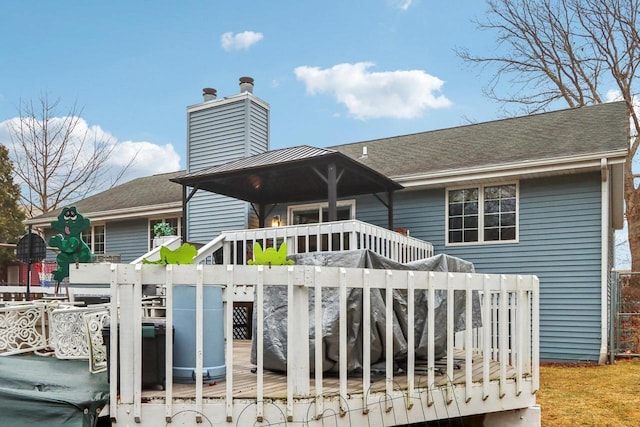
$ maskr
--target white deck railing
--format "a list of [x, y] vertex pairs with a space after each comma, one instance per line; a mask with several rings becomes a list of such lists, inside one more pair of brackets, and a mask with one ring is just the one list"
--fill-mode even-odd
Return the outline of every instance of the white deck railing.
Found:
[[[534, 405], [539, 383], [538, 279], [534, 276], [494, 275], [298, 266], [279, 267], [228, 265], [167, 265], [81, 264], [70, 272], [72, 282], [101, 285], [111, 284], [111, 302], [111, 315], [110, 356], [111, 417], [120, 425], [161, 426], [179, 413], [181, 418], [192, 417], [194, 426], [204, 417], [214, 423], [232, 423], [236, 425], [253, 425], [257, 422], [280, 423], [292, 422], [319, 427], [330, 420], [333, 425], [394, 425], [523, 408]], [[414, 292], [423, 290], [428, 296], [427, 310], [428, 349], [426, 382], [415, 374], [415, 354], [408, 351], [405, 385], [396, 384], [392, 358], [387, 358], [384, 390], [373, 392], [371, 375], [366, 368], [355, 390], [350, 386], [352, 379], [347, 371], [347, 292], [352, 289], [362, 289], [363, 336], [368, 336], [374, 326], [370, 322], [372, 290], [382, 292], [386, 301], [384, 330], [386, 354], [393, 354], [393, 290], [407, 291], [407, 348], [414, 348]], [[166, 333], [166, 388], [161, 398], [143, 402], [141, 386], [142, 358], [141, 351], [142, 285], [163, 284], [166, 289], [166, 329], [173, 330], [172, 297], [175, 286], [196, 286], [195, 381], [193, 396], [175, 395], [172, 384], [173, 344], [170, 333]], [[257, 364], [255, 378], [256, 397], [239, 399], [234, 396], [234, 363], [238, 363], [232, 340], [225, 340], [226, 377], [224, 398], [209, 398], [203, 391], [203, 346], [209, 328], [223, 325], [203, 325], [204, 289], [208, 286], [222, 287], [225, 301], [224, 314], [225, 336], [232, 337], [234, 287], [254, 285], [255, 294]], [[286, 396], [265, 399], [265, 372], [262, 355], [264, 334], [264, 288], [275, 285], [287, 290], [287, 361]], [[312, 371], [309, 360], [322, 361], [322, 335], [316, 335], [314, 359], [309, 356], [309, 325], [314, 325], [316, 331], [322, 330], [323, 307], [317, 303], [309, 316], [310, 293], [319, 302], [324, 289], [337, 289], [339, 294], [339, 393], [332, 397], [324, 392], [326, 378], [320, 365]], [[466, 319], [472, 319], [472, 294], [480, 292], [483, 327], [478, 329], [466, 328], [462, 335], [461, 360], [455, 360], [453, 304], [447, 304], [445, 376], [451, 381], [437, 382], [434, 351], [435, 315], [434, 297], [436, 292], [445, 292], [451, 302], [455, 292], [464, 294]], [[367, 367], [371, 356], [371, 342], [363, 339], [362, 362]], [[474, 372], [474, 362], [481, 365], [481, 376]], [[464, 372], [455, 372], [460, 361]]]
[[285, 241], [289, 255], [310, 252], [339, 251], [367, 249], [398, 262], [408, 262], [433, 256], [433, 247], [431, 243], [408, 236], [377, 226], [356, 220], [340, 221], [311, 224], [229, 231], [222, 232], [220, 236], [200, 249], [195, 261], [212, 264], [211, 257], [215, 251], [224, 248], [222, 264], [246, 264], [251, 257], [254, 242], [260, 243], [263, 249], [270, 247], [277, 247]]

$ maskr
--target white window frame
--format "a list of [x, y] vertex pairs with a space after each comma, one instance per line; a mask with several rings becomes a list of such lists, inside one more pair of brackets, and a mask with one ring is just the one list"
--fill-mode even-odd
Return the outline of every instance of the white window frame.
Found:
[[[91, 242], [85, 242], [89, 247], [91, 251], [94, 255], [105, 255], [107, 248], [107, 240], [106, 235], [107, 237], [106, 224], [104, 223], [95, 223], [97, 224], [92, 223], [90, 226], [90, 232]], [[99, 253], [95, 251], [95, 227], [102, 227], [104, 231], [103, 236], [103, 241], [104, 251]], [[88, 231], [89, 230], [84, 230], [83, 234]]]
[[[318, 217], [321, 223], [328, 221], [322, 217], [322, 211], [324, 208], [328, 208], [328, 202], [318, 202], [320, 203], [315, 203], [296, 205], [292, 205], [288, 206], [287, 211], [287, 225], [294, 225], [293, 222], [294, 212], [300, 210], [310, 210], [315, 208], [318, 209]], [[343, 200], [337, 201], [337, 207], [350, 206], [350, 220], [354, 220], [356, 217], [356, 199], [350, 199], [348, 200]]]
[[154, 235], [153, 230], [152, 223], [163, 222], [167, 222], [170, 220], [177, 219], [177, 226], [175, 227], [176, 235], [178, 236], [182, 236], [182, 215], [172, 215], [170, 216], [156, 217], [152, 217], [148, 218], [147, 224], [148, 238], [148, 243], [149, 241], [148, 248], [149, 250], [153, 249], [153, 243]]
[[[519, 230], [520, 232], [519, 219], [520, 198], [519, 189], [519, 180], [514, 181], [494, 182], [479, 184], [471, 184], [445, 188], [445, 245], [450, 247], [459, 246], [491, 245], [498, 244], [511, 244], [519, 242]], [[511, 240], [498, 240], [484, 241], [484, 235], [485, 228], [484, 225], [484, 187], [503, 186], [505, 185], [515, 185], [516, 192], [515, 223], [515, 238]], [[471, 189], [478, 188], [478, 240], [474, 242], [449, 242], [449, 192], [457, 190]]]

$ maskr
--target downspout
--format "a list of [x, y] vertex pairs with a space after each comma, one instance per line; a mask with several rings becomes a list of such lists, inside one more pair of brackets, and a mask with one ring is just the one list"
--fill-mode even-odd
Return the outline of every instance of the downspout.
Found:
[[610, 213], [610, 184], [608, 163], [606, 158], [602, 158], [601, 161], [601, 316], [601, 346], [599, 358], [599, 364], [603, 364], [607, 362], [608, 344], [608, 330], [607, 326], [608, 316], [608, 310], [607, 297], [609, 273], [609, 235]]

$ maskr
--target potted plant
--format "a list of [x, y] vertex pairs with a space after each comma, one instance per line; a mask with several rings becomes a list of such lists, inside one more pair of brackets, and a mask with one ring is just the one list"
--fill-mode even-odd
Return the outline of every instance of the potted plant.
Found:
[[154, 235], [153, 246], [154, 248], [162, 245], [171, 240], [175, 239], [175, 231], [173, 227], [169, 224], [165, 222], [161, 222], [154, 225], [153, 228]]

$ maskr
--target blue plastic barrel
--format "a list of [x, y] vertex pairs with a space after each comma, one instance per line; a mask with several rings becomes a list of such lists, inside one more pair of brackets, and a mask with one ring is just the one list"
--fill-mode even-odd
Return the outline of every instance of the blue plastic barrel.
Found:
[[[195, 383], [196, 373], [196, 286], [174, 286], [173, 291], [173, 312], [174, 336], [173, 359], [173, 376], [175, 382], [190, 383]], [[222, 296], [222, 288], [214, 286], [203, 286], [203, 293], [204, 300], [203, 307], [203, 382], [210, 382], [224, 379], [226, 374], [224, 346], [223, 307]]]

